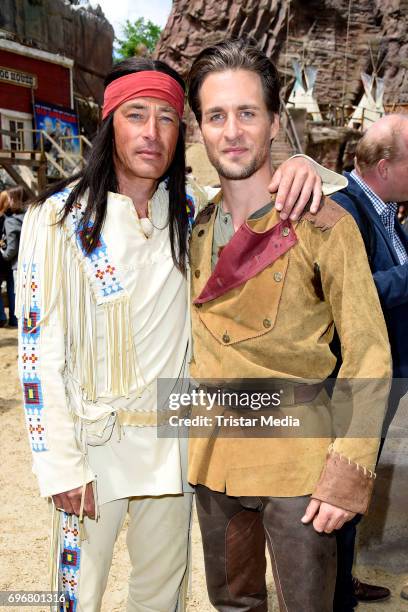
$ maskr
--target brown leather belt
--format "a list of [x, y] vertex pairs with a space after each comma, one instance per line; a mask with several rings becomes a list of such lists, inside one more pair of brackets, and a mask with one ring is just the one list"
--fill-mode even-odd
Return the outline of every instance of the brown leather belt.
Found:
[[[234, 394], [234, 395], [247, 394], [249, 395], [266, 393], [270, 395], [275, 394], [279, 394], [280, 398], [280, 404], [276, 406], [271, 405], [269, 408], [277, 408], [285, 406], [299, 405], [312, 402], [324, 387], [324, 382], [309, 384], [290, 384], [286, 383], [264, 388], [256, 390], [254, 389], [249, 389], [225, 387], [216, 387], [200, 385], [200, 388], [204, 389], [207, 393]], [[233, 407], [234, 404], [229, 405]]]
[[294, 403], [297, 404], [308, 403], [314, 400], [320, 392], [324, 387], [324, 383], [306, 384], [302, 384], [298, 386], [294, 386]]

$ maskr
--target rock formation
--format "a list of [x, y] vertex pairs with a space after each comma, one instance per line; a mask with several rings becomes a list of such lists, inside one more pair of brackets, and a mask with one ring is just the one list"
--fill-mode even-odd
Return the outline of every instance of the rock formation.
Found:
[[[408, 21], [408, 0], [351, 0], [348, 13], [349, 0], [243, 0], [239, 2], [232, 0], [173, 0], [172, 11], [156, 50], [156, 57], [164, 59], [185, 75], [193, 59], [203, 47], [230, 37], [252, 35], [264, 50], [278, 65], [287, 82], [292, 75], [291, 58], [304, 57], [319, 69], [315, 91], [320, 104], [340, 104], [343, 99], [343, 87], [345, 82], [344, 103], [356, 103], [362, 91], [360, 76], [361, 71], [372, 72], [372, 56], [375, 64], [380, 65], [380, 74], [385, 76], [386, 86], [385, 103], [408, 103], [408, 42], [406, 36]], [[346, 50], [347, 25], [350, 33]]]
[[[385, 79], [385, 91], [384, 102], [389, 105], [408, 102], [408, 41], [406, 36], [408, 21], [408, 0], [240, 0], [173, 0], [172, 10], [154, 55], [168, 62], [185, 76], [193, 59], [204, 47], [231, 37], [249, 35], [255, 38], [261, 47], [278, 65], [282, 75], [283, 92], [287, 96], [293, 81], [292, 58], [304, 59], [319, 70], [314, 91], [321, 108], [326, 111], [329, 105], [338, 106], [358, 103], [363, 91], [360, 75], [362, 71], [372, 73], [374, 64]], [[189, 121], [190, 137], [194, 140], [196, 136]], [[345, 145], [344, 134], [340, 135], [341, 146]]]
[[100, 104], [103, 94], [103, 79], [110, 68], [112, 63], [113, 28], [107, 20], [99, 6], [95, 9], [79, 0], [0, 0], [0, 29], [6, 31], [4, 35], [11, 35], [15, 41], [65, 56], [74, 60], [74, 91], [86, 98], [92, 97]]

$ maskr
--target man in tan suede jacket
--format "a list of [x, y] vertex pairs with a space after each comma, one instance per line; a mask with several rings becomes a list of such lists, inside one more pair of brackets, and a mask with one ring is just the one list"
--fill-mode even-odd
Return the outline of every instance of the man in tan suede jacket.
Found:
[[[215, 407], [227, 419], [211, 428], [207, 437], [191, 430], [189, 480], [196, 488], [198, 513], [203, 541], [208, 589], [211, 602], [219, 612], [267, 611], [265, 576], [265, 539], [268, 544], [281, 610], [292, 612], [331, 612], [336, 574], [336, 542], [332, 532], [359, 513], [367, 512], [374, 479], [373, 473], [390, 374], [390, 353], [385, 325], [361, 237], [353, 218], [328, 197], [315, 217], [307, 213], [298, 222], [282, 221], [271, 202], [268, 186], [272, 175], [270, 145], [278, 130], [279, 88], [276, 68], [251, 41], [228, 41], [204, 50], [194, 62], [189, 75], [189, 101], [202, 131], [209, 157], [219, 173], [223, 192], [199, 214], [191, 239], [192, 313], [194, 352], [190, 375], [224, 390], [245, 379], [276, 379], [280, 405], [260, 413], [295, 418], [304, 426], [300, 434], [256, 436], [230, 425], [231, 408]], [[339, 376], [348, 383], [336, 386], [331, 404], [322, 384], [330, 375], [337, 361], [329, 347], [335, 325], [341, 338], [343, 363]]]

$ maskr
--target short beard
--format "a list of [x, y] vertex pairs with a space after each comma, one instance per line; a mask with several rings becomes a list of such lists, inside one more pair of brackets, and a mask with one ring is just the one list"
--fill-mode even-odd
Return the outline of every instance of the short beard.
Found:
[[244, 167], [234, 170], [223, 165], [218, 158], [213, 157], [211, 154], [208, 154], [209, 160], [214, 167], [221, 178], [232, 180], [243, 180], [248, 178], [257, 172], [261, 168], [265, 161], [267, 155], [267, 151], [260, 151], [257, 156], [256, 156]]

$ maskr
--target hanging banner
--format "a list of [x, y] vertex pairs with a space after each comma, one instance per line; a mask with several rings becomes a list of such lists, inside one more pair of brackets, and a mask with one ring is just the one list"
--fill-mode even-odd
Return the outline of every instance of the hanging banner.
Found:
[[[43, 130], [53, 138], [56, 143], [67, 153], [76, 154], [80, 154], [79, 127], [77, 115], [70, 109], [39, 102], [34, 103], [34, 119], [37, 130]], [[61, 155], [58, 149], [49, 141], [45, 137], [44, 142], [45, 150], [57, 158]], [[40, 140], [40, 136], [37, 132], [37, 144]]]

